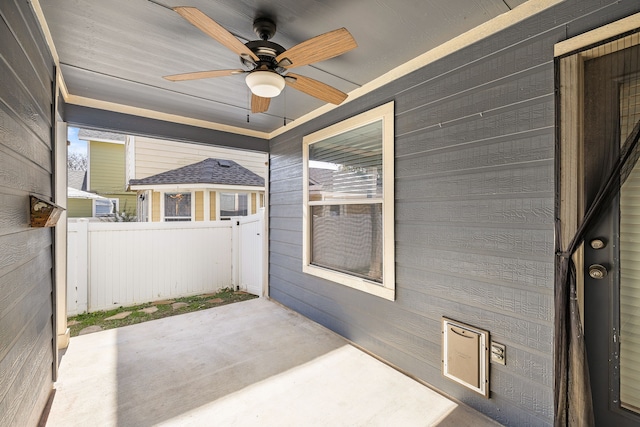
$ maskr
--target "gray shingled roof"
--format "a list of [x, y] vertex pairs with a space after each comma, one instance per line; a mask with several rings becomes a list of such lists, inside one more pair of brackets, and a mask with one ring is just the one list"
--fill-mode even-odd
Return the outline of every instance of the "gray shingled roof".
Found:
[[233, 161], [228, 160], [208, 158], [200, 162], [141, 179], [131, 179], [129, 185], [145, 185], [149, 186], [167, 184], [215, 184], [230, 185], [255, 186], [264, 187], [264, 178], [261, 177]]
[[125, 142], [126, 138], [126, 135], [112, 132], [103, 131], [88, 129], [79, 129], [78, 135], [78, 139], [82, 140], [91, 141], [104, 141], [102, 140], [111, 141], [116, 141]]
[[86, 177], [87, 171], [80, 171], [68, 170], [68, 187], [74, 188], [74, 189], [86, 191]]

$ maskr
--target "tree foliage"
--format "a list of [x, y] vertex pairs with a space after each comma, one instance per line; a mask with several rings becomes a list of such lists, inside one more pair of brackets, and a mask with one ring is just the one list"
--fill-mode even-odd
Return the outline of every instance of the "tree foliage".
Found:
[[68, 155], [68, 170], [79, 171], [86, 171], [88, 166], [88, 159], [86, 154], [75, 152], [70, 152]]

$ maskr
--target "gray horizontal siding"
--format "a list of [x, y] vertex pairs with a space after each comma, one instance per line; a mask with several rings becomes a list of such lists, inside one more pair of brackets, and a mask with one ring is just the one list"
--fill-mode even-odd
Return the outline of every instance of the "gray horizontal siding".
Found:
[[[506, 425], [551, 425], [553, 417], [553, 379], [554, 171], [555, 113], [553, 47], [556, 42], [640, 10], [637, 2], [568, 1], [485, 40], [476, 43], [270, 141], [270, 296], [328, 327], [415, 376], [469, 404]], [[302, 136], [391, 100], [395, 100], [395, 131], [396, 301], [392, 302], [302, 273]], [[491, 365], [491, 399], [487, 400], [441, 376], [441, 316], [451, 317], [491, 331], [492, 339], [507, 345], [507, 366]]]
[[12, 425], [27, 426], [36, 424], [52, 388], [53, 358], [52, 291], [53, 286], [52, 231], [48, 228], [29, 228], [29, 193], [37, 193], [50, 198], [52, 191], [52, 103], [53, 61], [27, 1], [7, 0], [0, 5], [0, 145], [0, 425]]

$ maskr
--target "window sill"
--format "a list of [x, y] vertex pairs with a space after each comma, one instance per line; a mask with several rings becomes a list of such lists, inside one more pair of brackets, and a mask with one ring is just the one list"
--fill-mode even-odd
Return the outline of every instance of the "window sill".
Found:
[[377, 296], [391, 301], [395, 301], [395, 289], [392, 287], [386, 287], [381, 284], [372, 282], [364, 279], [335, 271], [311, 265], [303, 265], [303, 272], [321, 278]]

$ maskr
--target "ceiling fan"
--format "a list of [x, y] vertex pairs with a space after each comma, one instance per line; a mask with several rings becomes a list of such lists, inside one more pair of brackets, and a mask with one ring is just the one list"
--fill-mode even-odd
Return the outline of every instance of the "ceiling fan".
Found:
[[174, 10], [193, 25], [238, 55], [243, 65], [251, 69], [233, 69], [204, 71], [164, 76], [165, 79], [172, 81], [181, 81], [246, 74], [246, 82], [252, 93], [251, 108], [252, 113], [266, 112], [269, 107], [270, 99], [280, 94], [285, 84], [295, 89], [329, 103], [340, 104], [346, 99], [347, 94], [331, 86], [311, 78], [288, 72], [289, 69], [311, 64], [338, 56], [355, 48], [357, 44], [347, 29], [341, 28], [309, 39], [289, 49], [285, 49], [279, 44], [269, 41], [276, 32], [275, 22], [268, 18], [257, 18], [253, 24], [254, 31], [260, 39], [244, 44], [219, 24], [195, 7], [173, 7]]

